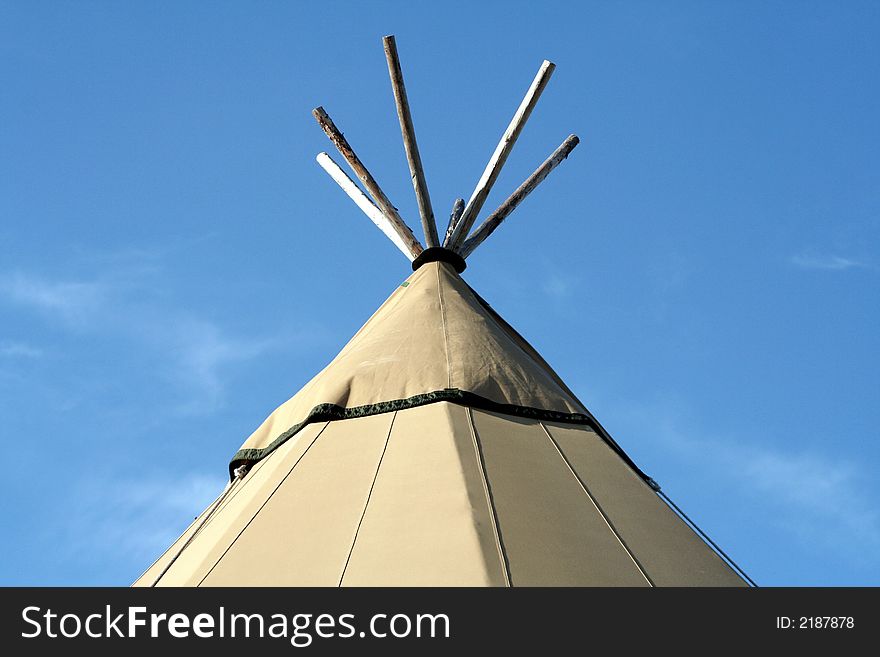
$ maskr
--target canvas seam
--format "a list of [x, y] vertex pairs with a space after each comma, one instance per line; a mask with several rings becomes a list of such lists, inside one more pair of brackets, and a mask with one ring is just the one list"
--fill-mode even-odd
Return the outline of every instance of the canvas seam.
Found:
[[[200, 531], [216, 512], [218, 503], [223, 501], [223, 497], [228, 491], [233, 482], [229, 482], [223, 489], [203, 512], [194, 518], [194, 519], [170, 546], [157, 557], [150, 565], [135, 581], [135, 583], [142, 579], [179, 543], [185, 539], [184, 543], [181, 547], [177, 557], [186, 548], [191, 541]], [[155, 587], [158, 582], [167, 572], [167, 566], [164, 571], [148, 587]], [[199, 519], [204, 514], [208, 515], [200, 525], [196, 526]], [[186, 535], [195, 525], [195, 528], [190, 536]]]
[[[229, 505], [247, 483], [252, 480], [254, 474], [261, 469], [265, 462], [265, 458], [255, 464], [252, 470], [248, 471], [247, 475], [240, 483], [232, 493], [225, 498], [217, 508], [212, 511], [210, 516], [203, 525], [193, 532], [192, 538], [209, 526], [216, 515]], [[199, 519], [200, 513], [162, 554], [157, 557], [154, 561], [135, 581], [135, 583], [142, 579], [179, 543], [183, 540]], [[217, 500], [223, 495], [224, 489], [211, 504], [216, 504]], [[207, 513], [212, 507], [208, 506], [203, 513]]]
[[329, 424], [328, 421], [321, 429], [300, 456], [296, 460], [287, 473], [267, 497], [250, 519], [231, 542], [199, 582], [197, 586], [201, 586], [208, 577], [237, 541], [272, 498], [284, 483], [293, 471], [321, 436]]
[[584, 481], [576, 472], [556, 441], [551, 434], [543, 422], [539, 422], [542, 429], [576, 481], [579, 483], [581, 488], [590, 500], [611, 531], [641, 574], [651, 587], [656, 586], [638, 559], [626, 543], [602, 507], [595, 498]]
[[[586, 407], [550, 365], [524, 337], [497, 312], [472, 288], [465, 283], [473, 298], [488, 312], [490, 317], [515, 346], [529, 358], [537, 362], [563, 392], [578, 404], [589, 418], [589, 424], [599, 436], [623, 461], [655, 491], [659, 491], [659, 485], [641, 470]], [[524, 345], [528, 346], [532, 353], [525, 349]]]
[[480, 468], [484, 492], [492, 524], [496, 547], [502, 568], [506, 587], [511, 587], [512, 583], [509, 562], [504, 546], [500, 531], [494, 500], [488, 478], [481, 446], [473, 418], [473, 410], [468, 407], [467, 414], [476, 457]]
[[448, 328], [444, 300], [441, 283], [440, 266], [436, 266], [437, 280], [437, 286], [440, 309], [442, 330], [443, 334], [447, 367], [447, 387], [452, 388], [452, 382], [453, 376], [449, 345]]
[[538, 365], [540, 370], [544, 371], [560, 389], [567, 396], [588, 413], [586, 407], [577, 397], [558, 374], [535, 348], [484, 299], [472, 288], [465, 283], [467, 288], [477, 303], [488, 312], [490, 318], [502, 334], [506, 336], [511, 345], [529, 360], [533, 361]]
[[365, 502], [364, 507], [354, 534], [353, 540], [339, 579], [338, 587], [341, 587], [347, 568], [356, 545], [356, 543], [362, 523], [365, 517], [378, 476], [387, 448], [389, 442], [397, 412], [395, 412], [392, 416], [385, 442], [377, 464], [373, 479]]

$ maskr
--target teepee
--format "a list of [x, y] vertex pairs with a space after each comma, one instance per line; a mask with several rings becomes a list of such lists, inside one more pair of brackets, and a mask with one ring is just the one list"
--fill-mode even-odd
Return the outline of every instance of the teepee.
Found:
[[492, 156], [469, 201], [457, 200], [442, 245], [437, 232], [393, 36], [383, 41], [427, 248], [423, 248], [323, 108], [314, 110], [315, 117], [363, 185], [370, 197], [324, 152], [317, 161], [411, 262], [413, 271], [323, 371], [264, 421], [232, 458], [228, 487], [136, 582], [136, 586], [395, 586], [638, 586], [746, 586], [750, 579], [690, 522], [622, 450], [539, 354], [462, 279], [466, 258], [578, 144], [572, 135], [474, 232], [470, 229], [555, 66], [545, 60]]

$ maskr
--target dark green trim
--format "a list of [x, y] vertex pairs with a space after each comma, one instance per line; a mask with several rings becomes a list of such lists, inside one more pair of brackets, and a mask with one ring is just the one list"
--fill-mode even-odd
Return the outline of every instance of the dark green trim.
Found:
[[538, 420], [583, 424], [592, 424], [592, 417], [579, 413], [567, 413], [514, 405], [498, 403], [472, 393], [453, 388], [441, 390], [417, 395], [407, 398], [348, 408], [328, 403], [319, 405], [313, 408], [305, 419], [282, 433], [265, 448], [238, 450], [230, 464], [230, 472], [241, 464], [252, 464], [264, 458], [310, 423], [350, 419], [403, 410], [432, 403], [444, 401], [495, 412]]
[[595, 431], [629, 465], [645, 480], [649, 479], [610, 437], [591, 415], [579, 413], [569, 413], [516, 405], [499, 403], [469, 392], [454, 388], [448, 388], [421, 394], [407, 398], [348, 408], [328, 403], [315, 406], [305, 419], [282, 433], [265, 448], [238, 450], [230, 464], [230, 473], [241, 464], [251, 465], [264, 458], [310, 423], [350, 419], [402, 410], [438, 402], [447, 402], [497, 413], [536, 420], [587, 425]]

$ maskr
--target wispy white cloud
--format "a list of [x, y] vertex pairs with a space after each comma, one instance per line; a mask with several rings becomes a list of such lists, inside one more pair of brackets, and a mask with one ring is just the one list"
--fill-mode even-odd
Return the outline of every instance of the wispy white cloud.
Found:
[[24, 358], [31, 359], [43, 357], [43, 350], [26, 343], [10, 341], [0, 341], [0, 357], [15, 358]]
[[[126, 270], [125, 275], [116, 276], [105, 271], [103, 277], [90, 281], [54, 280], [19, 272], [0, 276], [0, 300], [45, 314], [59, 326], [73, 329], [81, 334], [111, 335], [140, 343], [139, 349], [153, 353], [154, 370], [181, 389], [181, 402], [175, 409], [188, 415], [211, 412], [223, 405], [228, 379], [227, 367], [258, 357], [278, 345], [276, 341], [260, 336], [254, 338], [233, 336], [216, 322], [203, 319], [188, 309], [177, 308], [160, 299], [150, 298], [150, 281], [138, 280], [135, 270]], [[0, 356], [37, 356], [37, 350], [22, 344], [0, 344]]]
[[802, 518], [787, 518], [787, 525], [808, 541], [819, 541], [831, 546], [842, 545], [858, 546], [857, 551], [869, 550], [876, 554], [880, 547], [880, 515], [864, 492], [869, 479], [856, 463], [824, 454], [805, 452], [789, 453], [781, 450], [746, 446], [738, 447], [726, 446], [731, 461], [737, 464], [743, 479], [755, 490], [769, 496], [781, 506], [799, 510], [808, 515], [807, 522]]
[[571, 296], [575, 282], [572, 278], [563, 276], [557, 273], [553, 273], [544, 280], [543, 289], [546, 295], [557, 300], [563, 300]]
[[75, 485], [70, 501], [70, 520], [64, 528], [69, 549], [76, 553], [87, 553], [91, 562], [109, 558], [118, 563], [128, 563], [143, 570], [165, 550], [179, 536], [189, 523], [211, 503], [224, 488], [227, 480], [222, 476], [209, 476], [201, 472], [185, 472], [176, 476], [164, 475], [150, 478], [118, 480], [92, 477]]
[[112, 267], [115, 273], [123, 272], [133, 275], [143, 275], [156, 274], [165, 270], [166, 260], [170, 257], [185, 257], [186, 252], [201, 247], [221, 237], [216, 231], [209, 231], [202, 234], [179, 238], [160, 244], [140, 244], [132, 246], [125, 246], [112, 250], [97, 250], [87, 245], [73, 244], [70, 249], [75, 261], [81, 264], [101, 268]]
[[871, 479], [857, 463], [840, 456], [808, 450], [790, 450], [774, 444], [744, 443], [741, 438], [701, 437], [697, 439], [686, 435], [681, 429], [667, 425], [667, 430], [660, 434], [666, 444], [676, 449], [680, 457], [698, 459], [701, 467], [708, 468], [772, 510], [786, 527], [800, 539], [813, 545], [821, 544], [859, 559], [866, 549], [876, 554], [880, 549], [880, 519], [873, 496], [868, 491]]
[[243, 339], [229, 336], [214, 323], [191, 317], [178, 319], [170, 328], [166, 326], [155, 335], [173, 358], [172, 378], [193, 393], [178, 409], [182, 412], [196, 414], [213, 411], [223, 403], [226, 386], [223, 371], [226, 366], [258, 357], [275, 346], [275, 341], [268, 339]]
[[799, 254], [790, 257], [790, 263], [798, 267], [805, 269], [824, 270], [839, 271], [856, 268], [869, 268], [868, 264], [859, 260], [832, 254]]
[[52, 314], [66, 322], [79, 325], [86, 321], [105, 300], [107, 289], [103, 284], [94, 282], [64, 281], [52, 281], [24, 274], [19, 271], [11, 274], [0, 276], [0, 295], [9, 301]]

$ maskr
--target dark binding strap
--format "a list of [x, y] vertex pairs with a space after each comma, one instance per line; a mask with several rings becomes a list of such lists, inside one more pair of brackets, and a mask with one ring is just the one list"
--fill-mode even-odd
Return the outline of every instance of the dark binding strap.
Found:
[[466, 268], [466, 262], [459, 254], [449, 249], [442, 247], [432, 247], [425, 250], [417, 257], [412, 261], [412, 268], [414, 272], [421, 266], [430, 262], [445, 262], [453, 266], [457, 273], [462, 273]]
[[229, 466], [231, 479], [236, 468], [242, 465], [251, 466], [274, 451], [310, 423], [350, 419], [402, 410], [439, 402], [448, 402], [492, 412], [535, 420], [584, 425], [589, 427], [643, 480], [655, 490], [660, 489], [630, 458], [610, 436], [591, 414], [571, 413], [500, 403], [475, 394], [455, 388], [444, 389], [420, 394], [407, 398], [348, 408], [329, 403], [321, 404], [313, 408], [305, 419], [282, 433], [264, 448], [247, 448], [239, 450], [234, 456]]
[[[303, 421], [296, 424], [285, 431], [264, 448], [242, 448], [234, 456], [229, 466], [231, 478], [236, 467], [246, 464], [250, 466], [267, 456], [300, 431], [305, 426], [312, 423], [351, 419], [408, 409], [439, 402], [447, 402], [493, 412], [536, 420], [586, 425], [593, 428], [593, 416], [580, 413], [573, 413], [500, 403], [457, 388], [446, 388], [416, 395], [411, 397], [352, 407], [343, 407], [330, 403], [324, 403], [314, 407]], [[636, 468], [638, 475], [645, 476]]]

